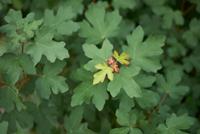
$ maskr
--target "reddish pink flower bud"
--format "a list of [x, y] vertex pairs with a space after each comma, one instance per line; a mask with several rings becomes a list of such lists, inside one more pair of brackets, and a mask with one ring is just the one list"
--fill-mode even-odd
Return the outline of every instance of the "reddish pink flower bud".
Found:
[[110, 65], [114, 64], [115, 63], [115, 59], [112, 57], [111, 57], [107, 60], [107, 64]]
[[119, 70], [119, 67], [116, 61], [115, 63], [111, 65], [111, 67], [113, 70], [113, 72], [117, 72], [118, 74]]

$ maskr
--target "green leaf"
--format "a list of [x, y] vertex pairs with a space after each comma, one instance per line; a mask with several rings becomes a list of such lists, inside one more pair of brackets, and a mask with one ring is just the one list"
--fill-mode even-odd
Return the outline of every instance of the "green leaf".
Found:
[[109, 57], [110, 58], [112, 55], [112, 51], [113, 47], [111, 43], [110, 44], [109, 40], [104, 40], [103, 44], [101, 49], [99, 49], [95, 46], [91, 44], [84, 44], [83, 46], [83, 50], [86, 56], [91, 59], [88, 63], [84, 66], [86, 70], [91, 71], [95, 71], [96, 69], [95, 70], [95, 65], [99, 64], [106, 63]]
[[83, 68], [78, 68], [76, 71], [71, 74], [71, 78], [76, 81], [83, 81], [90, 80], [92, 75], [92, 73], [88, 71], [87, 71]]
[[142, 131], [139, 129], [134, 127], [136, 124], [136, 122], [138, 118], [137, 112], [131, 109], [135, 106], [133, 99], [132, 99], [128, 97], [126, 96], [128, 95], [123, 94], [120, 99], [120, 103], [119, 107], [116, 112], [117, 120], [117, 122], [123, 127], [112, 129], [110, 133], [111, 134], [117, 134], [117, 132], [121, 134], [142, 134]]
[[2, 38], [0, 34], [0, 55], [1, 57], [5, 52], [6, 54], [8, 47], [7, 49], [6, 43], [4, 38], [3, 36]]
[[83, 114], [83, 108], [81, 107], [78, 107], [74, 108], [71, 112], [71, 113], [69, 117], [66, 116], [65, 119], [65, 129], [70, 132], [70, 129], [72, 131], [77, 129], [81, 123], [82, 118]]
[[[132, 124], [132, 119], [131, 121], [130, 116], [131, 112], [130, 114], [131, 109], [135, 106], [133, 99], [131, 99], [125, 95], [124, 94], [121, 98], [119, 108], [116, 112], [117, 120], [118, 123], [122, 126], [128, 126]], [[133, 125], [135, 122], [136, 121], [133, 121]]]
[[111, 130], [110, 134], [142, 134], [142, 131], [136, 128], [131, 129], [126, 127], [122, 127], [120, 128], [115, 128]]
[[22, 69], [23, 67], [23, 71], [28, 74], [36, 74], [36, 70], [32, 61], [30, 57], [24, 54], [25, 55], [21, 55], [17, 58], [19, 59], [19, 65], [20, 63], [19, 67], [20, 65]]
[[108, 98], [108, 95], [106, 89], [106, 85], [104, 84], [93, 85], [91, 82], [86, 82], [86, 81], [82, 83], [75, 88], [74, 93], [72, 97], [71, 106], [73, 106], [82, 105], [85, 101], [86, 103], [90, 102], [91, 99], [93, 103], [100, 112], [103, 109], [105, 102]]
[[116, 36], [118, 32], [118, 25], [119, 25], [121, 21], [121, 17], [118, 12], [117, 10], [110, 12], [106, 13], [105, 8], [106, 7], [101, 4], [103, 3], [98, 3], [96, 4], [91, 4], [89, 7], [89, 8], [85, 14], [85, 16], [87, 20], [84, 20], [80, 25], [81, 27], [80, 32], [80, 36], [86, 38], [86, 42], [88, 43], [92, 43], [97, 44], [107, 38], [110, 38]]
[[29, 129], [24, 129], [20, 126], [18, 122], [17, 121], [16, 127], [17, 125], [17, 129], [15, 133], [13, 134], [25, 134], [29, 133]]
[[63, 93], [67, 91], [68, 89], [68, 87], [66, 83], [65, 82], [65, 78], [64, 78], [60, 76], [46, 76], [45, 78], [45, 76], [42, 78], [38, 78], [36, 82], [36, 87], [37, 91], [40, 95], [43, 99], [44, 98], [48, 99], [51, 94], [51, 92], [54, 94], [58, 94], [59, 92]]
[[20, 111], [25, 108], [25, 106], [21, 101], [18, 95], [17, 89], [14, 87], [9, 87], [5, 86], [5, 87], [0, 88], [0, 107], [4, 108], [7, 112], [9, 112], [15, 109], [15, 106], [19, 112]]
[[138, 75], [138, 74], [140, 70], [139, 68], [133, 65], [134, 66], [125, 67], [121, 67], [119, 74], [114, 75], [114, 77], [113, 81], [109, 82], [107, 90], [110, 92], [113, 97], [117, 96], [120, 92], [121, 88], [122, 89], [126, 92], [129, 97], [140, 97], [142, 92], [141, 91], [140, 87], [133, 78], [134, 76]]
[[163, 21], [161, 22], [163, 22], [162, 25], [163, 28], [167, 29], [171, 28], [173, 24], [179, 25], [183, 25], [184, 23], [184, 19], [182, 15], [181, 11], [178, 10], [174, 11], [170, 7], [162, 6], [157, 6], [159, 7], [154, 7], [153, 9], [154, 13], [160, 16], [162, 16]]
[[120, 127], [122, 128], [115, 128], [111, 130], [109, 134], [128, 134], [129, 132], [129, 128], [125, 127]]
[[13, 85], [18, 81], [23, 72], [27, 74], [35, 74], [36, 72], [33, 62], [32, 62], [30, 57], [27, 55], [19, 55], [19, 56], [11, 54], [7, 54], [9, 55], [5, 55], [1, 57], [0, 58], [0, 73], [5, 75], [3, 77], [6, 82]]
[[119, 0], [113, 0], [113, 3], [114, 7], [120, 9], [120, 8], [125, 9], [132, 9], [136, 7], [137, 3], [137, 1], [135, 0], [127, 0], [126, 2]]
[[164, 3], [165, 5], [166, 0], [159, 0], [161, 1], [153, 0], [144, 0], [145, 4], [146, 4], [152, 7], [158, 7], [163, 5]]
[[128, 134], [143, 134], [143, 133], [140, 129], [136, 128], [131, 128], [130, 133]]
[[168, 55], [173, 58], [176, 57], [181, 56], [185, 56], [187, 51], [187, 50], [177, 38], [172, 35], [173, 36], [169, 37], [168, 41], [167, 39], [167, 45], [168, 43], [170, 47], [169, 48], [167, 51]]
[[[29, 103], [28, 107], [27, 105], [27, 109], [33, 119], [34, 123], [38, 125], [35, 126], [36, 133], [41, 134], [47, 133], [51, 133], [53, 128], [55, 128], [57, 124], [58, 126], [57, 118], [59, 113], [57, 107], [54, 105], [57, 103], [53, 103], [53, 101], [49, 99], [48, 101], [44, 102], [43, 102], [38, 106], [34, 105], [36, 104], [30, 103]], [[28, 122], [30, 122], [29, 120]]]
[[6, 121], [0, 123], [0, 133], [3, 134], [7, 134], [8, 126], [8, 122], [4, 122]]
[[142, 94], [140, 98], [136, 98], [137, 103], [141, 106], [139, 107], [141, 107], [145, 109], [146, 108], [151, 108], [157, 105], [160, 99], [160, 98], [159, 94], [150, 90], [144, 90], [143, 89]]
[[72, 7], [73, 12], [77, 14], [82, 14], [84, 8], [83, 3], [82, 5], [83, 0], [75, 0], [77, 1], [71, 0], [67, 0], [69, 1], [65, 1], [62, 3], [60, 4], [64, 4], [63, 5], [68, 7], [70, 4], [70, 7]]
[[193, 55], [190, 55], [190, 56], [183, 59], [184, 63], [184, 68], [187, 72], [191, 72], [193, 68], [198, 69], [196, 70], [200, 69], [200, 58], [199, 51], [197, 48], [194, 52], [193, 50]]
[[200, 14], [200, 1], [196, 0], [191, 0], [192, 3], [196, 4], [196, 8], [197, 12], [199, 12]]
[[40, 25], [41, 25], [43, 21], [41, 20], [35, 20], [35, 15], [34, 13], [30, 13], [24, 18], [23, 19], [22, 14], [20, 11], [16, 11], [12, 9], [10, 9], [6, 17], [4, 18], [7, 23], [8, 24], [3, 25], [0, 29], [1, 32], [6, 33], [7, 36], [9, 40], [9, 43], [6, 45], [10, 46], [8, 47], [11, 51], [15, 53], [21, 51], [21, 44], [25, 43], [26, 44], [28, 40], [34, 37], [36, 30], [38, 30]]
[[161, 75], [158, 74], [157, 77], [158, 90], [161, 92], [166, 92], [164, 93], [170, 94], [168, 95], [174, 99], [180, 98], [181, 97], [185, 95], [189, 90], [190, 89], [186, 86], [178, 84], [181, 82], [181, 81], [183, 73], [182, 70], [181, 70], [177, 68], [177, 69], [172, 68], [167, 70], [166, 71], [166, 78], [165, 78]]
[[144, 70], [148, 72], [156, 72], [159, 68], [160, 70], [161, 66], [159, 62], [159, 57], [162, 53], [163, 52], [161, 47], [165, 44], [164, 43], [165, 38], [162, 36], [149, 36], [143, 43], [144, 33], [144, 32], [141, 26], [138, 26], [132, 33], [132, 34], [127, 37], [128, 46], [127, 50], [128, 56], [129, 54], [131, 58], [131, 62], [140, 67]]
[[184, 41], [185, 40], [189, 47], [194, 47], [198, 45], [199, 38], [200, 38], [199, 34], [200, 26], [199, 27], [200, 20], [199, 20], [195, 18], [191, 20], [189, 26], [189, 30], [185, 31], [182, 36], [183, 36]]
[[156, 77], [154, 76], [148, 75], [150, 74], [141, 73], [135, 77], [137, 83], [143, 88], [148, 88], [152, 87], [153, 83], [156, 81]]
[[49, 27], [47, 28], [51, 29], [52, 34], [59, 35], [70, 35], [74, 32], [75, 32], [79, 29], [79, 25], [71, 20], [75, 15], [70, 7], [65, 7], [65, 8], [61, 6], [60, 6], [55, 16], [54, 13], [52, 10], [46, 10], [44, 16], [44, 26]]
[[9, 126], [8, 129], [8, 133], [12, 133], [17, 131], [18, 129], [19, 131], [19, 127], [23, 129], [29, 129], [33, 127], [33, 118], [28, 112], [24, 110], [20, 111], [18, 111], [14, 110], [10, 112], [5, 114], [3, 117], [3, 121], [4, 120], [8, 121]]
[[85, 133], [89, 134], [93, 134], [93, 132], [87, 128], [87, 123], [81, 123], [81, 121], [83, 117], [82, 118], [83, 114], [83, 108], [81, 107], [78, 107], [74, 108], [71, 112], [71, 113], [69, 117], [67, 116], [65, 116], [64, 123], [65, 128], [69, 134], [85, 134]]
[[[200, 79], [200, 0], [0, 0], [0, 122], [0, 133], [15, 134], [133, 134], [200, 134], [200, 121], [198, 115], [200, 111]], [[182, 115], [186, 112], [192, 116]], [[3, 126], [4, 122], [8, 124]]]
[[57, 62], [55, 63], [47, 63], [43, 71], [43, 75], [37, 79], [35, 85], [36, 85], [36, 89], [39, 94], [42, 98], [48, 99], [51, 94], [51, 93], [56, 94], [60, 93], [59, 92], [63, 93], [67, 91], [68, 91], [68, 86], [65, 81], [66, 80], [63, 76], [59, 76], [58, 73], [60, 73], [62, 71], [63, 65], [61, 62]]
[[36, 43], [29, 45], [26, 49], [26, 53], [30, 55], [33, 59], [34, 64], [37, 64], [41, 59], [43, 55], [46, 56], [46, 57], [49, 61], [53, 63], [57, 59], [62, 60], [69, 57], [68, 51], [65, 47], [65, 43], [63, 42], [59, 42], [52, 40], [53, 36], [51, 33], [39, 33], [36, 38], [34, 42]]
[[11, 0], [3, 0], [1, 1], [0, 2], [0, 10], [6, 9], [7, 7], [11, 2]]
[[185, 114], [180, 116], [175, 116], [177, 115], [173, 114], [166, 120], [166, 124], [160, 124], [158, 127], [158, 129], [159, 133], [164, 134], [170, 134], [168, 133], [175, 134], [190, 134], [185, 131], [185, 130], [189, 129], [194, 123], [194, 119]]

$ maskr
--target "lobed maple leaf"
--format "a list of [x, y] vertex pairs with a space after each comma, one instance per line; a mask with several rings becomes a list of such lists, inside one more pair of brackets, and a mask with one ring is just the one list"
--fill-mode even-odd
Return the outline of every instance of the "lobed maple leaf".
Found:
[[105, 82], [104, 81], [106, 77], [107, 76], [109, 80], [111, 80], [112, 82], [113, 78], [113, 69], [110, 67], [105, 63], [103, 64], [98, 64], [94, 67], [97, 69], [102, 70], [100, 71], [96, 73], [95, 73], [93, 77], [94, 77], [93, 84], [93, 85], [97, 84], [101, 82]]
[[124, 52], [120, 54], [116, 51], [114, 51], [113, 56], [117, 61], [124, 65], [126, 65], [130, 64], [129, 59], [129, 55], [125, 52]]

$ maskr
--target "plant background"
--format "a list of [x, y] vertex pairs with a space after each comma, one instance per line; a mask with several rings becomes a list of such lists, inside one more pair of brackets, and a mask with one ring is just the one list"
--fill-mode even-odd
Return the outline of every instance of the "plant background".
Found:
[[[200, 134], [200, 81], [199, 77], [200, 65], [200, 0], [101, 0], [0, 0], [0, 118], [0, 134], [93, 134], [97, 133], [104, 134], [185, 134]], [[94, 69], [86, 63], [91, 59], [97, 62], [98, 60], [94, 55], [101, 57], [105, 57], [108, 47], [102, 48], [102, 43], [108, 39], [112, 47], [120, 52], [126, 49], [128, 42], [127, 36], [133, 39], [132, 44], [140, 38], [144, 31], [144, 41], [151, 35], [159, 35], [150, 43], [152, 47], [138, 49], [139, 54], [143, 52], [150, 56], [150, 64], [141, 64], [137, 65], [141, 70], [134, 74], [137, 76], [125, 76], [137, 82], [142, 93], [141, 98], [130, 91], [131, 88], [123, 88], [119, 93], [115, 89], [119, 88], [119, 83], [111, 84], [115, 87], [109, 90], [106, 87], [111, 83], [106, 79], [103, 84], [92, 85]], [[132, 73], [131, 69], [127, 70], [128, 73]], [[91, 44], [87, 47], [83, 47], [87, 44]], [[133, 59], [133, 63], [137, 60]], [[160, 64], [156, 62], [160, 60]], [[161, 40], [165, 38], [164, 42]]]

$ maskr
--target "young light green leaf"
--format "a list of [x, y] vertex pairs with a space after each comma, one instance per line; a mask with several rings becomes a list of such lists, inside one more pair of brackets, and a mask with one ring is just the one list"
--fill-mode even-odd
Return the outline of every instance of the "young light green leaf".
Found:
[[103, 64], [98, 64], [94, 67], [99, 70], [101, 71], [99, 71], [93, 75], [94, 79], [93, 80], [93, 85], [104, 82], [104, 81], [106, 77], [106, 75], [111, 82], [113, 79], [113, 69], [110, 67], [105, 63]]
[[129, 55], [125, 52], [124, 52], [120, 54], [116, 51], [114, 51], [113, 56], [117, 61], [124, 65], [128, 65], [130, 63], [129, 60]]

